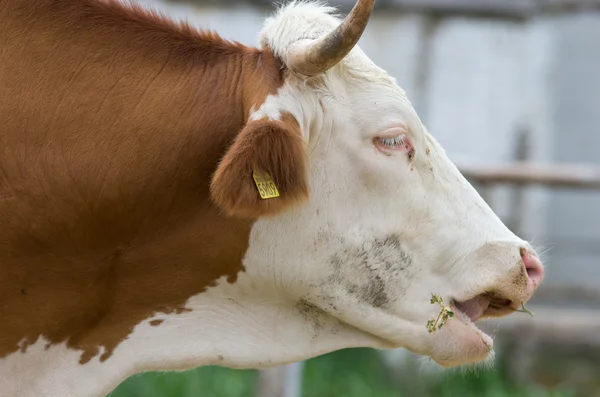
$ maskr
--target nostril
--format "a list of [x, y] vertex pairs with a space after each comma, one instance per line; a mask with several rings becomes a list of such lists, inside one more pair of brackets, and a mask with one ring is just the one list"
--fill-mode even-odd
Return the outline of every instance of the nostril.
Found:
[[521, 257], [526, 270], [528, 276], [536, 285], [540, 284], [544, 276], [544, 269], [542, 264], [538, 257], [530, 252], [526, 248], [521, 248], [520, 251]]
[[540, 269], [542, 268], [534, 267], [527, 267], [526, 265], [526, 270], [529, 277], [531, 279], [535, 282], [536, 285], [539, 285], [539, 282], [542, 280], [543, 276], [543, 270]]

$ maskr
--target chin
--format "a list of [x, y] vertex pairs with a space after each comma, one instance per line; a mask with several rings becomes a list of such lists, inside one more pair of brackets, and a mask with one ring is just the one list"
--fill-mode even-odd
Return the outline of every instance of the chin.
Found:
[[494, 358], [493, 339], [478, 328], [475, 325], [468, 316], [457, 310], [454, 317], [447, 322], [443, 328], [431, 336], [435, 339], [432, 352], [431, 357], [435, 362], [443, 367], [450, 368], [462, 366], [471, 366], [490, 365]]
[[500, 318], [511, 314], [520, 307], [516, 302], [497, 295], [483, 293], [462, 302], [453, 300], [450, 306], [455, 314], [442, 329], [438, 330], [433, 336], [435, 338], [431, 358], [440, 365], [447, 368], [457, 367], [488, 366], [493, 365], [494, 353], [494, 343], [492, 337], [481, 330], [475, 324], [478, 320], [486, 318]]

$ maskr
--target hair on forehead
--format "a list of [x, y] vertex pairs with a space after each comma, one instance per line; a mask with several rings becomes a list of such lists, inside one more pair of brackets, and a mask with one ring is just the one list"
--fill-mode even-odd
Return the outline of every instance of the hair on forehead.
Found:
[[[287, 59], [290, 46], [297, 41], [307, 39], [315, 39], [333, 30], [341, 23], [343, 18], [338, 14], [335, 7], [329, 6], [320, 1], [303, 1], [294, 0], [280, 5], [274, 14], [266, 19], [259, 35], [259, 45], [264, 48], [269, 47], [275, 55], [285, 63]], [[395, 84], [395, 80], [386, 71], [375, 65], [357, 44], [348, 55], [338, 64], [333, 67], [328, 75], [337, 73], [341, 78], [362, 81], [376, 81], [388, 84]]]
[[272, 48], [277, 52], [282, 52], [291, 44], [302, 39], [313, 39], [334, 28], [341, 22], [341, 18], [335, 13], [336, 9], [318, 2], [298, 1], [292, 1], [285, 4], [280, 4], [274, 14], [266, 19], [261, 30], [259, 42], [261, 46], [268, 46]]

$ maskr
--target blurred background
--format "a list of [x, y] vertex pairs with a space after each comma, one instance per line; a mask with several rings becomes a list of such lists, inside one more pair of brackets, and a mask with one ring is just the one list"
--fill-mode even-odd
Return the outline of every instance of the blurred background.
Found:
[[[600, 0], [378, 0], [373, 16], [359, 44], [376, 63], [388, 71], [406, 91], [425, 125], [506, 224], [542, 252], [547, 268], [546, 281], [528, 307], [536, 314], [533, 318], [518, 312], [506, 319], [491, 321], [482, 326], [495, 334], [497, 355], [495, 368], [445, 371], [401, 349], [385, 352], [368, 349], [348, 349], [289, 366], [260, 371], [205, 367], [181, 373], [148, 373], [127, 379], [111, 397], [301, 397], [382, 397], [424, 396], [499, 397], [600, 396]], [[185, 19], [199, 27], [218, 31], [223, 37], [254, 46], [264, 18], [275, 9], [271, 0], [134, 0], [178, 19]], [[326, 0], [346, 14], [355, 0]]]

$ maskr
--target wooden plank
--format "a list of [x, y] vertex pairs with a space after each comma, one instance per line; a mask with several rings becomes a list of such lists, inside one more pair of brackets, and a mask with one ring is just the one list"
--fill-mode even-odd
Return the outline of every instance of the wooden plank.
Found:
[[592, 306], [600, 308], [600, 291], [594, 286], [577, 285], [567, 284], [549, 284], [551, 285], [543, 284], [535, 294], [535, 298], [536, 302], [544, 302], [544, 304], [549, 304], [549, 302], [555, 302], [559, 304], [579, 302], [588, 306]]
[[[458, 14], [476, 16], [514, 18], [528, 18], [537, 14], [552, 11], [572, 11], [578, 9], [595, 9], [600, 7], [600, 0], [479, 0], [477, 1], [469, 0], [383, 0], [381, 5], [390, 5], [400, 9], [408, 9], [425, 12], [441, 14]], [[336, 1], [347, 3], [352, 3], [352, 0], [338, 0]]]
[[545, 342], [570, 344], [571, 343], [586, 344], [600, 346], [600, 310], [572, 308], [562, 308], [528, 305], [528, 309], [534, 313], [533, 317], [523, 313], [514, 313], [504, 318], [488, 320], [477, 325], [485, 332], [512, 335], [517, 338], [525, 333], [535, 335], [536, 342]]
[[285, 365], [271, 367], [263, 369], [259, 372], [259, 379], [257, 387], [257, 397], [300, 397], [301, 393], [304, 362], [298, 362]]
[[506, 21], [484, 21], [465, 18], [444, 18], [431, 31], [431, 50], [425, 72], [427, 77], [422, 98], [423, 106], [419, 113], [420, 118], [452, 159], [475, 159], [482, 162], [504, 162], [514, 160], [514, 142], [525, 108], [522, 101], [525, 89], [521, 77], [523, 65], [524, 44], [522, 24]]
[[259, 378], [257, 386], [257, 397], [283, 397], [285, 389], [285, 374], [286, 370], [284, 366], [278, 366], [262, 369], [259, 373]]
[[[600, 100], [600, 81], [597, 76], [600, 65], [600, 13], [573, 13], [549, 18], [553, 22], [555, 42], [553, 54], [553, 64], [546, 74], [552, 113], [552, 121], [547, 130], [550, 146], [551, 162], [562, 163], [574, 162], [600, 165], [600, 135], [597, 130], [600, 120], [599, 106]], [[548, 214], [543, 232], [545, 241], [551, 242], [553, 248], [547, 262], [552, 270], [546, 280], [555, 283], [600, 285], [600, 274], [598, 249], [600, 240], [600, 191], [556, 191], [549, 196], [546, 210]]]
[[517, 162], [513, 163], [488, 165], [490, 164], [457, 164], [458, 167], [465, 177], [483, 184], [501, 183], [512, 184], [534, 184], [560, 188], [600, 189], [600, 167], [591, 165], [569, 164], [538, 164], [523, 162]]
[[[428, 129], [445, 150], [449, 157], [455, 161], [464, 160], [491, 163], [513, 161], [515, 141], [520, 127], [525, 128], [524, 121], [527, 107], [524, 102], [530, 85], [523, 81], [522, 75], [525, 62], [525, 34], [523, 24], [505, 20], [481, 20], [461, 17], [440, 19], [430, 32], [430, 52], [424, 72], [426, 76], [419, 115]], [[486, 201], [493, 204], [494, 210], [501, 219], [506, 219], [512, 210], [509, 206], [509, 188], [504, 185], [486, 192]]]
[[362, 36], [358, 44], [361, 48], [377, 65], [385, 70], [392, 76], [396, 78], [398, 83], [406, 92], [414, 106], [419, 110], [419, 96], [421, 92], [418, 77], [422, 70], [422, 53], [425, 47], [424, 38], [427, 22], [422, 15], [408, 13], [404, 14], [377, 13], [371, 18], [372, 22]]

